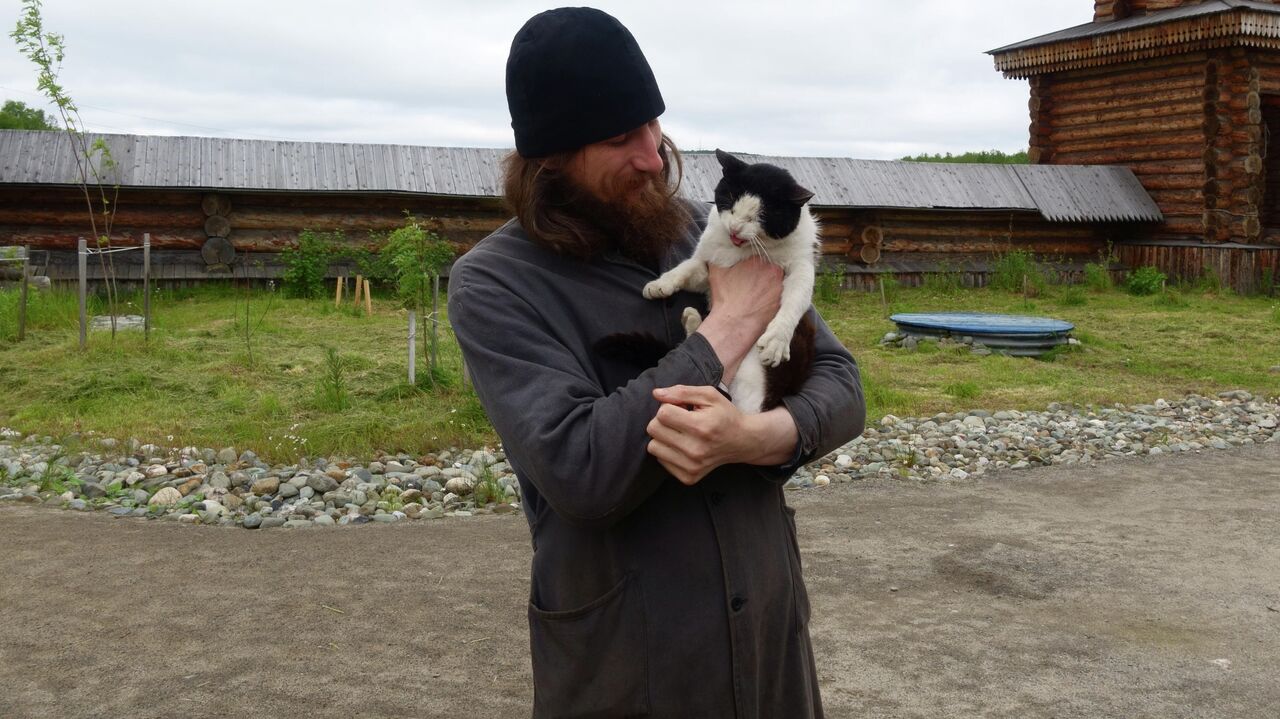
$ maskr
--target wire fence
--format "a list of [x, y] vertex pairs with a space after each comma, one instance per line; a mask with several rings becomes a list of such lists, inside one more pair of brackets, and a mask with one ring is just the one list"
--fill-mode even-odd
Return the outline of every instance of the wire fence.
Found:
[[86, 348], [88, 323], [87, 312], [87, 272], [88, 258], [94, 255], [101, 256], [123, 252], [142, 251], [143, 255], [144, 315], [143, 314], [144, 340], [149, 341], [151, 320], [150, 265], [151, 241], [150, 233], [144, 233], [142, 246], [111, 248], [89, 248], [86, 238], [78, 238], [79, 320], [79, 346], [82, 351]]

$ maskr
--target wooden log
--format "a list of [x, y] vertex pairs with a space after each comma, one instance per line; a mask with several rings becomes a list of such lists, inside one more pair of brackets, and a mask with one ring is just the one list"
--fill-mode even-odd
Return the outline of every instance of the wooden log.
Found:
[[932, 252], [952, 254], [975, 253], [1002, 253], [1014, 249], [1026, 250], [1040, 254], [1090, 254], [1105, 249], [1105, 242], [1101, 240], [1050, 241], [1016, 238], [1010, 243], [1002, 238], [972, 238], [958, 239], [911, 237], [899, 237], [889, 234], [881, 247], [881, 252]]
[[[27, 227], [8, 225], [0, 225], [0, 236], [8, 238], [15, 244], [30, 245], [33, 249], [74, 251], [78, 237], [84, 232], [75, 228], [35, 227]], [[153, 233], [153, 243], [163, 244], [165, 248], [179, 248], [198, 249], [205, 238], [203, 232], [197, 231], [189, 234]], [[112, 232], [114, 246], [140, 246], [142, 233], [128, 231]]]
[[339, 308], [341, 304], [343, 292], [346, 280], [345, 276], [341, 275], [335, 280], [335, 308]]
[[1139, 121], [1167, 118], [1189, 117], [1199, 120], [1202, 116], [1202, 103], [1198, 98], [1182, 102], [1171, 102], [1152, 104], [1130, 105], [1118, 107], [1112, 104], [1110, 109], [1080, 107], [1059, 104], [1050, 115], [1050, 120], [1056, 128], [1065, 128], [1096, 125], [1105, 123]]
[[864, 264], [873, 265], [877, 263], [881, 257], [881, 251], [879, 243], [875, 244], [864, 244], [860, 250], [859, 257]]
[[207, 235], [212, 238], [216, 237], [221, 238], [230, 237], [232, 229], [230, 221], [225, 217], [219, 215], [215, 215], [207, 218], [204, 224], [204, 230]]
[[1128, 82], [1121, 84], [1107, 84], [1092, 88], [1072, 89], [1068, 87], [1055, 85], [1053, 89], [1055, 104], [1066, 106], [1082, 103], [1100, 103], [1111, 101], [1122, 103], [1134, 100], [1146, 100], [1153, 97], [1172, 100], [1187, 97], [1203, 97], [1204, 79], [1200, 72], [1187, 72], [1186, 74], [1150, 82]]
[[1117, 150], [1095, 151], [1080, 151], [1065, 149], [1059, 150], [1056, 155], [1059, 164], [1109, 165], [1151, 161], [1203, 160], [1194, 145], [1174, 148], [1163, 148], [1155, 147], [1125, 151]]
[[[53, 225], [83, 227], [85, 232], [90, 227], [87, 214], [82, 202], [80, 207], [59, 205], [0, 206], [0, 225]], [[140, 227], [197, 229], [203, 226], [204, 218], [194, 213], [186, 213], [167, 208], [158, 208], [151, 210], [144, 208], [121, 208], [116, 212], [113, 223], [115, 227]]]
[[861, 234], [861, 238], [864, 245], [869, 245], [878, 246], [883, 242], [884, 236], [883, 230], [880, 227], [872, 225], [865, 228]]
[[[239, 210], [231, 217], [237, 231], [244, 230], [293, 230], [310, 229], [318, 231], [390, 231], [405, 225], [405, 215], [401, 212], [380, 211], [352, 212], [316, 212], [288, 209], [247, 207]], [[427, 229], [441, 233], [460, 231], [479, 231], [492, 232], [507, 222], [509, 218], [506, 214], [473, 213], [467, 215], [421, 216], [417, 219]]]
[[1153, 81], [1182, 77], [1200, 76], [1209, 57], [1202, 52], [1182, 55], [1070, 70], [1059, 73], [1053, 84], [1053, 91], [1056, 98], [1076, 91], [1112, 87], [1119, 85], [1140, 86]]
[[219, 193], [210, 193], [203, 196], [201, 204], [202, 209], [205, 215], [210, 217], [215, 216], [225, 216], [231, 212], [231, 200], [227, 195]]
[[223, 266], [230, 267], [235, 258], [235, 249], [233, 245], [226, 237], [210, 237], [203, 244], [201, 248], [201, 254], [207, 266]]
[[1202, 126], [1203, 121], [1200, 114], [1174, 118], [1164, 118], [1147, 122], [1119, 122], [1098, 126], [1087, 126], [1064, 129], [1054, 128], [1049, 137], [1052, 143], [1063, 143], [1078, 140], [1095, 140], [1105, 137], [1114, 137], [1146, 132], [1167, 133], [1197, 129]]
[[370, 281], [367, 279], [364, 280], [364, 296], [365, 300], [366, 316], [372, 316], [371, 294], [370, 287]]

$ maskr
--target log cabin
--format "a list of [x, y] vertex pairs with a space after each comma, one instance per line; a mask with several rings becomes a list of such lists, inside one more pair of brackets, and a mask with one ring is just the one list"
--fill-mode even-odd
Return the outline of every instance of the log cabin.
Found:
[[1120, 261], [1130, 267], [1154, 265], [1174, 277], [1192, 279], [1208, 272], [1241, 291], [1251, 291], [1280, 271], [1280, 151], [1270, 152], [1269, 144], [1280, 141], [1280, 0], [1094, 0], [1093, 21], [989, 51], [997, 69], [1009, 78], [1026, 79], [1030, 86], [1030, 160], [1040, 166], [1101, 165], [1130, 168], [1165, 216], [1163, 222], [1137, 226], [1115, 247]]
[[[348, 242], [369, 246], [412, 214], [462, 251], [508, 220], [499, 192], [501, 160], [509, 150], [267, 141], [214, 138], [101, 135], [114, 164], [101, 170], [116, 197], [112, 245], [138, 245], [149, 232], [153, 249], [153, 277], [163, 282], [190, 282], [233, 277], [267, 279], [280, 274], [279, 251], [295, 243], [301, 230], [342, 231]], [[996, 255], [1016, 248], [1036, 252], [1068, 276], [1162, 218], [1162, 213], [1128, 167], [965, 165], [738, 154], [745, 160], [780, 164], [817, 195], [811, 203], [822, 225], [824, 265], [842, 276], [844, 286], [872, 289], [883, 275], [916, 285], [930, 272], [956, 272], [967, 285], [983, 285]], [[77, 238], [92, 237], [71, 140], [63, 133], [0, 130], [0, 245], [28, 245], [37, 266], [57, 283], [75, 279]], [[710, 203], [721, 171], [712, 153], [688, 152], [680, 192], [691, 200]], [[128, 282], [140, 276], [137, 253], [118, 254], [117, 277]], [[100, 269], [90, 262], [89, 272], [96, 280]]]

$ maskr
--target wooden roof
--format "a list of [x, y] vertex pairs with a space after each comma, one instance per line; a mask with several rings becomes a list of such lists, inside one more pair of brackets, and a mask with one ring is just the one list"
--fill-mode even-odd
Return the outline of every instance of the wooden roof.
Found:
[[1280, 49], [1280, 5], [1250, 0], [1208, 0], [1198, 4], [1182, 6], [1118, 20], [1097, 21], [1036, 37], [989, 51], [994, 58], [996, 68], [1010, 78], [1023, 78], [1045, 73], [1149, 58], [1207, 48], [1240, 45]]
[[[111, 179], [122, 187], [238, 191], [318, 192], [408, 194], [487, 198], [500, 197], [501, 161], [509, 149], [419, 147], [413, 146], [118, 135], [94, 135], [107, 144], [116, 163]], [[1035, 212], [1052, 221], [1160, 221], [1163, 216], [1130, 170], [1120, 167], [920, 163], [832, 158], [782, 157], [739, 154], [744, 160], [769, 162], [787, 168], [800, 183], [816, 193], [812, 204], [819, 207], [914, 209], [1007, 210]], [[63, 132], [0, 130], [0, 185], [75, 185], [78, 177], [70, 140]], [[687, 153], [681, 193], [694, 201], [711, 202], [722, 171], [713, 154]]]

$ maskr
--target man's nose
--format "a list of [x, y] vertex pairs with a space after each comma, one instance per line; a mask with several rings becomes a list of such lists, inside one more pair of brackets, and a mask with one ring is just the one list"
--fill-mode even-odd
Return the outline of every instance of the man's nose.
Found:
[[655, 173], [662, 171], [663, 162], [659, 152], [659, 147], [661, 140], [660, 134], [654, 132], [646, 128], [642, 128], [640, 132], [636, 132], [633, 149], [632, 160], [633, 167], [640, 172]]

